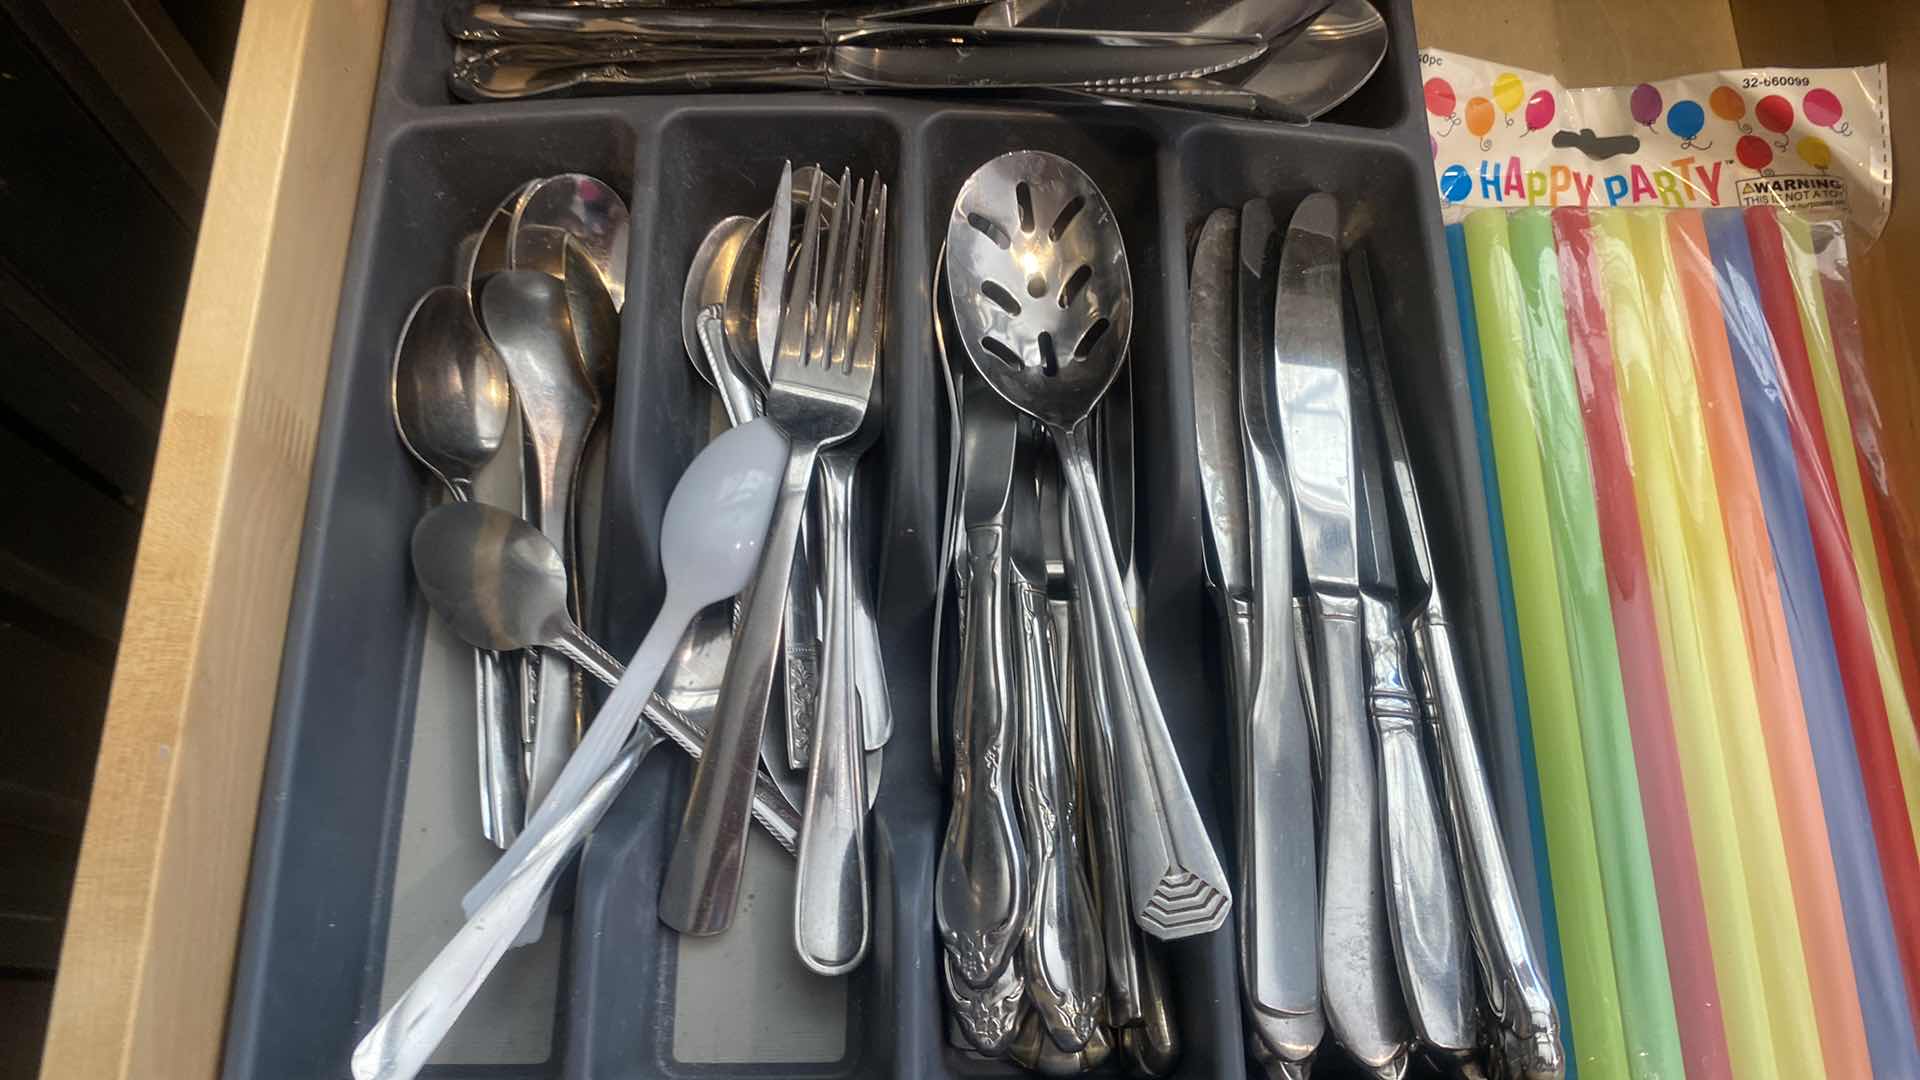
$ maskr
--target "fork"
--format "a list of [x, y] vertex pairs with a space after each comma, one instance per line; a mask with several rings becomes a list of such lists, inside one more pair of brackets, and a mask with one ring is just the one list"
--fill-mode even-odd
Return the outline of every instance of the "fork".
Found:
[[[851, 264], [856, 272], [836, 275], [831, 257], [821, 268], [822, 216], [819, 174], [815, 175], [806, 212], [797, 270], [783, 311], [765, 413], [788, 438], [789, 454], [771, 524], [728, 665], [712, 725], [708, 751], [699, 764], [662, 887], [659, 915], [664, 923], [688, 935], [717, 935], [729, 926], [738, 898], [753, 787], [796, 543], [820, 451], [852, 436], [860, 428], [871, 392], [878, 357], [876, 305], [859, 305], [862, 295], [878, 287], [884, 226], [876, 223], [873, 239]], [[854, 822], [843, 839], [817, 825], [803, 825], [802, 849], [856, 851], [851, 860], [842, 855], [840, 874], [857, 877], [861, 892], [858, 949], [824, 948], [816, 959], [837, 960], [849, 969], [865, 950], [865, 868], [859, 811], [852, 811]], [[819, 775], [809, 777], [809, 805], [849, 790], [864, 811], [862, 750], [855, 747], [825, 756], [822, 764], [847, 775], [816, 798]], [[841, 210], [833, 215], [825, 245], [833, 255], [848, 243], [853, 217], [843, 196]], [[858, 305], [861, 317], [849, 324], [846, 314]], [[834, 799], [836, 821], [847, 816]], [[884, 212], [885, 188], [874, 201]]]
[[845, 973], [864, 957], [868, 943], [869, 919], [864, 827], [867, 807], [864, 756], [869, 741], [862, 715], [882, 703], [885, 687], [865, 681], [863, 623], [859, 618], [851, 513], [855, 466], [860, 452], [878, 435], [872, 384], [885, 314], [884, 288], [887, 192], [877, 176], [853, 190], [843, 177], [841, 218], [853, 220], [839, 262], [834, 262], [835, 243], [828, 243], [828, 269], [838, 275], [831, 292], [836, 298], [827, 323], [826, 370], [842, 364], [868, 373], [866, 409], [854, 435], [834, 446], [820, 457], [825, 638], [807, 787], [797, 873], [794, 922], [796, 950], [811, 969], [827, 975]]

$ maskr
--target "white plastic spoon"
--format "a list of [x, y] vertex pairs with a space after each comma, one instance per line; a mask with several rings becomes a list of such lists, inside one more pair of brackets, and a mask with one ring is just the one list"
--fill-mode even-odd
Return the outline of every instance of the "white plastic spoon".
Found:
[[464, 897], [463, 906], [471, 916], [492, 896], [560, 818], [566, 815], [611, 764], [640, 721], [645, 706], [692, 619], [707, 605], [729, 598], [746, 587], [756, 569], [785, 460], [786, 440], [770, 422], [762, 419], [733, 429], [715, 438], [689, 465], [669, 500], [662, 525], [661, 554], [668, 592], [652, 625], [626, 669], [517, 841]]

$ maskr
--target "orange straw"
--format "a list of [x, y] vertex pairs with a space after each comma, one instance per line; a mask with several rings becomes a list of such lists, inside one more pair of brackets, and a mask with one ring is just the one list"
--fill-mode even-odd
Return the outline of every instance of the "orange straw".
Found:
[[1676, 211], [1667, 217], [1671, 246], [1685, 302], [1709, 449], [1714, 466], [1733, 573], [1749, 647], [1761, 727], [1765, 739], [1825, 1062], [1832, 1077], [1868, 1077], [1872, 1069], [1823, 807], [1775, 567], [1703, 221], [1698, 211]]

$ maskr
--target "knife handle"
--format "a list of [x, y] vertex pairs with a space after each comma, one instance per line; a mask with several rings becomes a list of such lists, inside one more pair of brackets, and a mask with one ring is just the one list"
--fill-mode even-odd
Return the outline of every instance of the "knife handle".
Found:
[[1011, 735], [1013, 687], [1008, 649], [1005, 535], [1000, 524], [971, 527], [967, 535], [967, 606], [956, 700], [951, 810], [939, 860], [936, 885], [936, 915], [952, 965], [967, 984], [979, 990], [988, 987], [1005, 964], [1023, 926], [1028, 888], [1028, 866], [1014, 807]]
[[1439, 1052], [1457, 1054], [1471, 1050], [1477, 1042], [1475, 983], [1458, 882], [1427, 763], [1420, 729], [1421, 709], [1416, 700], [1394, 610], [1382, 599], [1362, 594], [1369, 680], [1368, 701], [1379, 760], [1380, 812], [1388, 911], [1405, 999], [1416, 1036]]
[[1367, 714], [1361, 612], [1358, 596], [1321, 593], [1314, 597], [1320, 659], [1317, 699], [1323, 731], [1326, 764], [1321, 957], [1323, 1006], [1334, 1035], [1362, 1064], [1378, 1070], [1392, 1065], [1407, 1054], [1409, 1031], [1396, 972], [1383, 888], [1380, 804], [1374, 745]]
[[1053, 429], [1075, 523], [1077, 586], [1090, 592], [1098, 644], [1107, 670], [1108, 706], [1114, 717], [1118, 765], [1127, 782], [1122, 797], [1127, 826], [1128, 862], [1134, 918], [1149, 935], [1168, 940], [1210, 932], [1224, 923], [1231, 905], [1231, 893], [1167, 729], [1138, 637], [1126, 611], [1123, 585], [1099, 492], [1085, 423], [1071, 430]]
[[1016, 652], [1019, 675], [1017, 698], [1021, 809], [1032, 873], [1032, 898], [1021, 952], [1031, 999], [1053, 1043], [1075, 1053], [1086, 1046], [1105, 1011], [1105, 969], [1099, 924], [1087, 874], [1077, 793], [1072, 783], [1064, 722], [1056, 687], [1051, 613], [1044, 591], [1014, 574]]
[[1467, 901], [1466, 909], [1488, 997], [1501, 1028], [1505, 1058], [1518, 1073], [1529, 1077], [1559, 1076], [1564, 1072], [1564, 1056], [1555, 1007], [1522, 914], [1513, 875], [1496, 817], [1490, 788], [1464, 692], [1458, 658], [1447, 623], [1429, 613], [1415, 618], [1412, 630], [1424, 710], [1440, 752], [1441, 773], [1453, 819], [1453, 837]]

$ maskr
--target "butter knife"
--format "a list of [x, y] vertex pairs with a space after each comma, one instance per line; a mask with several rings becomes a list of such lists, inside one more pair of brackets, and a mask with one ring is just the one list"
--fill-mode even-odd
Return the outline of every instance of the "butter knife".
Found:
[[1394, 962], [1384, 897], [1377, 769], [1363, 678], [1364, 645], [1359, 587], [1354, 450], [1343, 315], [1338, 205], [1330, 194], [1316, 193], [1303, 200], [1290, 222], [1280, 256], [1273, 324], [1273, 350], [1280, 419], [1304, 564], [1310, 584], [1317, 660], [1315, 702], [1323, 732], [1324, 798], [1321, 941], [1322, 1001], [1332, 1032], [1360, 1063], [1376, 1070], [1392, 1069], [1408, 1052], [1409, 1029]]
[[[1437, 745], [1470, 929], [1490, 1005], [1500, 1030], [1501, 1055], [1513, 1073], [1535, 1080], [1564, 1075], [1565, 1061], [1555, 1006], [1525, 924], [1465, 693], [1465, 684], [1434, 570], [1408, 444], [1384, 355], [1370, 345], [1366, 357], [1393, 494], [1389, 509], [1400, 573], [1400, 611], [1414, 646], [1422, 708]], [[1375, 296], [1365, 255], [1356, 251], [1348, 260], [1349, 272], [1363, 319]]]
[[1228, 640], [1235, 723], [1242, 987], [1248, 1008], [1258, 1017], [1298, 1018], [1275, 1053], [1310, 1059], [1324, 1028], [1319, 1002], [1317, 873], [1315, 849], [1312, 749], [1295, 681], [1291, 606], [1292, 524], [1266, 345], [1277, 237], [1268, 206], [1258, 199], [1239, 213], [1217, 209], [1202, 229], [1191, 275], [1189, 341], [1193, 364], [1197, 445], [1207, 521], [1208, 578], [1221, 612]]
[[1478, 1048], [1478, 1001], [1459, 885], [1427, 758], [1398, 607], [1399, 594], [1374, 401], [1367, 372], [1382, 362], [1383, 346], [1369, 283], [1355, 276], [1353, 291], [1361, 348], [1349, 361], [1359, 492], [1359, 576], [1366, 647], [1369, 707], [1379, 764], [1381, 828], [1388, 913], [1400, 978], [1414, 1032], [1425, 1046], [1441, 1057], [1465, 1060]]

